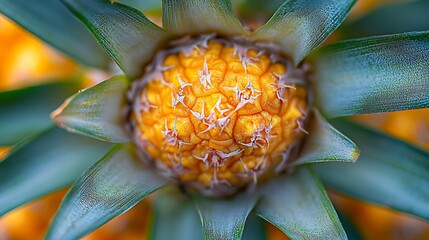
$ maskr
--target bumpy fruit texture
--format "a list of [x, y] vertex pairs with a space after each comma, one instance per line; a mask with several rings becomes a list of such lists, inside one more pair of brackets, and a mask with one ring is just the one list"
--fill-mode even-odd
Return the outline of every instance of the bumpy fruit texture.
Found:
[[160, 54], [154, 64], [141, 81], [134, 85], [134, 103], [130, 120], [134, 129], [135, 141], [162, 172], [168, 176], [188, 185], [192, 185], [204, 193], [215, 195], [228, 194], [249, 183], [256, 182], [258, 177], [270, 172], [283, 170], [292, 150], [297, 146], [305, 131], [304, 125], [307, 109], [307, 91], [302, 76], [303, 71], [295, 68], [287, 61], [259, 48], [218, 39], [203, 38], [190, 45], [179, 47], [174, 50], [168, 50]]

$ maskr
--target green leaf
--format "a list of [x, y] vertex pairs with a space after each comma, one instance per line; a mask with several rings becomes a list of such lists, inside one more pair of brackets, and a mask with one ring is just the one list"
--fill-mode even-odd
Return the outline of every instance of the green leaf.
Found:
[[137, 9], [145, 13], [157, 14], [161, 14], [161, 0], [122, 0], [118, 1], [120, 2], [127, 5]]
[[254, 33], [252, 37], [256, 39], [270, 42], [274, 42], [280, 45], [283, 52], [287, 55], [292, 58], [296, 65], [315, 48], [325, 41], [336, 28], [341, 24], [356, 1], [357, 0], [344, 0], [340, 1], [334, 0], [290, 0], [285, 2], [276, 12], [269, 21]]
[[101, 45], [130, 79], [134, 79], [140, 76], [143, 71], [144, 67], [152, 58], [157, 49], [164, 44], [168, 37], [168, 34], [149, 20], [139, 11], [133, 8], [117, 3], [112, 3], [108, 0], [63, 0], [70, 9], [89, 29], [94, 35]]
[[240, 22], [235, 15], [230, 0], [189, 0], [185, 1], [181, 0], [162, 0], [162, 6], [163, 26], [172, 33], [180, 35], [183, 34], [219, 33], [235, 35], [244, 33], [244, 30]]
[[67, 186], [74, 182], [82, 172], [102, 157], [110, 145], [97, 141], [76, 135], [68, 133], [58, 128], [51, 128], [51, 129], [32, 139], [28, 139], [25, 143], [19, 145], [13, 149], [9, 156], [0, 162], [0, 216], [16, 207], [49, 193]]
[[199, 212], [204, 232], [205, 239], [216, 240], [237, 239], [241, 239], [246, 220], [249, 214], [255, 205], [259, 197], [259, 194], [250, 192], [244, 192], [231, 198], [215, 199], [200, 197], [195, 197], [195, 203]]
[[320, 165], [318, 164], [316, 169], [325, 183], [334, 190], [357, 198], [361, 200], [399, 210], [429, 220], [429, 179], [429, 153], [411, 145], [365, 127], [343, 120], [336, 120], [334, 124], [338, 129], [348, 135], [362, 150], [359, 160], [353, 165], [337, 163], [332, 163]]
[[152, 225], [151, 233], [149, 239], [154, 240], [169, 240], [173, 239], [178, 240], [200, 240], [204, 238], [198, 214], [190, 198], [179, 191], [175, 188], [173, 189], [164, 189], [156, 198], [154, 202], [154, 219]]
[[298, 165], [319, 162], [329, 162], [334, 161], [351, 162], [355, 162], [359, 155], [359, 150], [353, 142], [333, 127], [316, 111], [315, 114], [315, 118], [309, 131], [309, 134], [305, 140], [300, 154], [297, 160], [292, 163], [294, 165]]
[[137, 157], [132, 145], [117, 145], [102, 159], [85, 172], [77, 181], [65, 197], [53, 221], [47, 237], [47, 239], [77, 239], [87, 234], [101, 226], [111, 219], [123, 213], [131, 208], [150, 194], [155, 191], [166, 183], [164, 179], [160, 178]]
[[[59, 0], [40, 0], [36, 1], [20, 0], [2, 0], [0, 3], [0, 12], [5, 15], [59, 50], [81, 62], [87, 65], [100, 68], [107, 68], [109, 58], [91, 35], [89, 31], [61, 4]], [[75, 41], [78, 36], [79, 40]]]
[[301, 167], [292, 175], [285, 176], [267, 183], [263, 190], [264, 196], [257, 206], [256, 211], [261, 217], [273, 224], [292, 239], [347, 239], [346, 235], [343, 229], [336, 213], [325, 191], [314, 172], [307, 167]]
[[402, 110], [429, 107], [429, 101], [429, 52], [429, 32], [411, 33], [373, 37], [346, 41], [322, 48], [314, 60], [315, 66], [315, 80], [313, 85], [316, 93], [316, 102], [319, 106], [321, 111], [329, 117], [335, 117], [361, 114]]
[[50, 113], [63, 101], [78, 90], [79, 85], [75, 82], [64, 80], [63, 82], [53, 83], [4, 92], [0, 92], [0, 145], [6, 146], [15, 144], [20, 141], [37, 133], [39, 133], [47, 129], [53, 125], [52, 121], [49, 117]]
[[395, 33], [415, 31], [424, 31], [429, 29], [429, 14], [427, 14], [429, 7], [429, 1], [425, 0], [410, 0], [408, 1], [400, 1], [400, 3], [382, 5], [376, 9], [369, 12], [364, 16], [354, 21], [342, 25], [340, 29], [342, 35], [346, 36], [348, 39], [372, 36], [377, 35], [395, 34]]
[[69, 98], [56, 110], [52, 114], [52, 118], [56, 121], [58, 125], [66, 129], [71, 132], [80, 134], [101, 140], [111, 142], [130, 142], [129, 138], [125, 128], [125, 112], [126, 104], [125, 93], [129, 86], [128, 80], [123, 76], [117, 76], [79, 92]]
[[242, 236], [242, 240], [267, 240], [268, 238], [266, 227], [266, 223], [263, 219], [258, 216], [254, 214], [250, 214], [246, 222], [245, 228]]

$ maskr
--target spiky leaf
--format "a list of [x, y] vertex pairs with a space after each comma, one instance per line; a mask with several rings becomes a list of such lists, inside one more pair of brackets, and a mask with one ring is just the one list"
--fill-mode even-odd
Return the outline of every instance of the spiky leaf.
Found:
[[315, 66], [315, 80], [313, 85], [316, 93], [316, 101], [322, 112], [329, 117], [335, 117], [361, 114], [402, 110], [429, 107], [429, 101], [429, 55], [429, 32], [418, 32], [395, 35], [372, 37], [347, 41], [328, 46], [320, 50], [314, 60]]
[[392, 208], [418, 216], [425, 219], [429, 219], [429, 187], [429, 153], [406, 143], [362, 126], [342, 120], [338, 120], [333, 123], [338, 129], [348, 135], [362, 150], [360, 158], [355, 164], [351, 165], [338, 163], [318, 164], [316, 169], [322, 179], [330, 188], [365, 201]]
[[241, 239], [247, 217], [255, 205], [258, 198], [258, 194], [246, 193], [246, 192], [232, 198], [222, 199], [211, 199], [199, 197], [195, 198], [196, 205], [201, 218], [205, 237], [207, 239], [213, 240], [228, 239]]
[[129, 77], [133, 79], [140, 76], [145, 66], [153, 56], [157, 49], [167, 40], [168, 36], [166, 32], [154, 24], [149, 20], [139, 11], [133, 8], [117, 3], [113, 3], [108, 0], [63, 0], [71, 10], [89, 29], [94, 35], [101, 45], [125, 73]]
[[60, 83], [52, 83], [15, 90], [0, 92], [0, 146], [12, 145], [22, 140], [35, 134], [40, 133], [49, 128], [53, 125], [53, 121], [49, 118], [49, 114], [66, 98], [77, 91], [80, 86], [75, 82], [70, 82], [69, 80], [65, 80]]
[[304, 142], [304, 144], [298, 159], [291, 164], [295, 165], [306, 164], [310, 163], [321, 162], [339, 161], [346, 162], [355, 162], [359, 155], [359, 150], [353, 142], [337, 130], [331, 125], [317, 112], [315, 112], [315, 118], [309, 130], [309, 133]]
[[135, 154], [132, 145], [117, 145], [101, 160], [90, 168], [80, 177], [66, 196], [52, 223], [47, 239], [77, 239], [96, 229], [111, 219], [121, 214], [129, 209], [153, 192], [165, 184], [165, 180], [157, 176], [152, 170], [147, 168]]
[[72, 132], [95, 138], [100, 140], [112, 142], [130, 142], [129, 138], [125, 128], [125, 122], [126, 118], [125, 113], [126, 106], [125, 93], [129, 86], [128, 80], [123, 76], [117, 76], [79, 92], [69, 98], [56, 110], [52, 114], [52, 118], [56, 121], [58, 125]]
[[232, 8], [230, 0], [189, 0], [185, 1], [179, 0], [162, 0], [163, 22], [163, 26], [169, 31], [175, 34], [193, 34], [210, 33], [214, 32], [226, 34], [242, 34], [244, 31]]
[[268, 22], [255, 32], [252, 37], [259, 40], [274, 42], [280, 45], [282, 51], [294, 60], [296, 65], [309, 53], [327, 39], [332, 32], [341, 24], [356, 1], [357, 0], [290, 0], [284, 2]]
[[204, 238], [199, 217], [197, 211], [192, 203], [191, 199], [174, 188], [175, 189], [164, 189], [156, 198], [154, 205], [154, 219], [152, 226], [150, 237], [151, 240], [169, 240], [173, 238], [176, 240], [200, 240]]
[[0, 162], [0, 216], [12, 209], [37, 198], [71, 184], [79, 177], [81, 173], [98, 160], [108, 151], [109, 144], [104, 143], [87, 138], [65, 132], [64, 130], [57, 128], [53, 128], [32, 139], [28, 139], [23, 143], [18, 145], [6, 159]]
[[263, 191], [264, 195], [262, 199], [257, 205], [256, 212], [263, 218], [270, 222], [292, 239], [347, 239], [346, 235], [342, 227], [339, 219], [322, 185], [314, 172], [307, 167], [301, 167], [293, 175], [285, 176], [270, 182], [265, 186]]

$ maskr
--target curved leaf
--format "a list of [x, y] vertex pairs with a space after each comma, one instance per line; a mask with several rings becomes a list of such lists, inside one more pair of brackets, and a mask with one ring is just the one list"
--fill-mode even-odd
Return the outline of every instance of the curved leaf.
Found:
[[285, 176], [267, 183], [263, 190], [264, 196], [256, 208], [256, 212], [263, 218], [273, 224], [292, 239], [348, 239], [342, 227], [337, 215], [322, 185], [319, 181], [314, 172], [307, 167], [301, 167], [292, 175]]
[[151, 233], [149, 239], [154, 240], [169, 240], [173, 239], [178, 240], [200, 240], [204, 238], [199, 217], [197, 212], [189, 197], [175, 190], [178, 189], [164, 189], [156, 198], [154, 205], [154, 219], [152, 225]]
[[334, 125], [354, 140], [362, 150], [359, 160], [353, 165], [337, 163], [322, 164], [318, 164], [316, 169], [325, 183], [331, 188], [337, 191], [357, 198], [361, 200], [395, 209], [418, 216], [429, 221], [429, 173], [429, 153], [406, 143], [356, 124], [348, 122], [344, 120], [336, 120]]
[[[40, 0], [36, 1], [20, 0], [2, 0], [0, 3], [0, 12], [2, 13], [56, 48], [79, 61], [87, 65], [100, 68], [106, 68], [109, 62], [109, 58], [91, 35], [89, 31], [61, 4], [59, 0]], [[78, 35], [79, 41], [75, 41]]]
[[189, 0], [185, 1], [181, 0], [162, 0], [162, 6], [163, 26], [170, 32], [176, 34], [192, 34], [211, 33], [213, 32], [227, 34], [242, 34], [244, 30], [234, 12], [230, 0]]
[[53, 83], [4, 92], [0, 92], [0, 144], [5, 146], [15, 144], [20, 141], [35, 134], [40, 133], [49, 128], [54, 124], [49, 117], [50, 113], [65, 99], [76, 92], [79, 88], [79, 85], [75, 82], [63, 81], [59, 83]]
[[128, 80], [123, 76], [117, 76], [79, 92], [69, 98], [56, 110], [52, 114], [52, 118], [56, 121], [58, 125], [66, 129], [71, 132], [80, 134], [101, 140], [111, 142], [130, 142], [129, 138], [125, 128], [125, 112], [124, 110], [126, 106], [125, 93], [129, 86]]
[[167, 33], [147, 19], [141, 12], [133, 8], [107, 0], [63, 0], [71, 10], [89, 29], [94, 35], [101, 45], [130, 79], [134, 79], [140, 76], [143, 71], [144, 67], [150, 60], [158, 48], [164, 44], [168, 37]]
[[314, 60], [316, 66], [315, 73], [315, 80], [313, 85], [316, 93], [316, 102], [319, 106], [321, 111], [329, 117], [335, 117], [361, 114], [402, 110], [429, 107], [429, 58], [429, 32], [410, 33], [366, 38], [347, 41], [322, 48]]
[[216, 240], [237, 239], [241, 239], [247, 217], [255, 205], [259, 197], [259, 194], [245, 192], [232, 198], [224, 199], [212, 199], [200, 197], [196, 197], [194, 200], [200, 215], [205, 237], [205, 239]]
[[259, 40], [273, 41], [280, 45], [285, 54], [292, 58], [296, 65], [315, 48], [325, 41], [336, 28], [341, 24], [356, 1], [357, 0], [290, 0], [285, 2], [275, 13], [268, 22], [255, 32], [252, 37]]
[[348, 162], [355, 162], [359, 155], [359, 150], [353, 142], [333, 127], [316, 111], [315, 114], [315, 118], [309, 131], [309, 134], [305, 140], [300, 154], [296, 161], [292, 163], [293, 165], [308, 164], [308, 163], [337, 161]]
[[138, 159], [134, 152], [132, 145], [118, 145], [111, 150], [105, 157], [85, 172], [77, 181], [65, 197], [52, 223], [47, 239], [77, 239], [98, 228], [111, 219], [123, 213], [165, 184], [166, 182], [155, 174], [143, 164], [141, 159]]
[[61, 129], [57, 128], [51, 128], [51, 129], [33, 139], [28, 139], [25, 143], [21, 144], [13, 149], [9, 156], [0, 162], [0, 216], [16, 207], [49, 193], [64, 187], [74, 182], [82, 172], [102, 157], [110, 145], [73, 134], [68, 133]]

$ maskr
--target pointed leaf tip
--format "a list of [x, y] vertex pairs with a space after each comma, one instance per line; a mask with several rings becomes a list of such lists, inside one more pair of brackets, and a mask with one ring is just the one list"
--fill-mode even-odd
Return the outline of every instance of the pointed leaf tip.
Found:
[[117, 76], [81, 91], [69, 98], [56, 110], [51, 115], [52, 119], [61, 127], [69, 131], [91, 137], [101, 140], [111, 142], [130, 142], [128, 135], [125, 129], [125, 93], [129, 85], [127, 78], [123, 76]]
[[382, 133], [375, 131], [361, 125], [342, 119], [334, 120], [332, 124], [342, 131], [355, 141], [362, 149], [361, 157], [354, 165], [338, 163], [316, 164], [315, 168], [327, 186], [337, 191], [357, 198], [361, 200], [392, 208], [401, 211], [429, 220], [429, 176], [428, 172], [429, 168], [429, 152], [423, 150]]
[[312, 125], [309, 130], [309, 134], [305, 140], [300, 154], [297, 159], [291, 164], [297, 165], [320, 162], [329, 162], [336, 161], [353, 163], [358, 159], [360, 152], [358, 148], [351, 140], [341, 133], [325, 120], [321, 114], [316, 110], [314, 110], [314, 118], [312, 122]]

